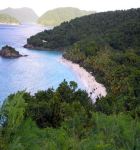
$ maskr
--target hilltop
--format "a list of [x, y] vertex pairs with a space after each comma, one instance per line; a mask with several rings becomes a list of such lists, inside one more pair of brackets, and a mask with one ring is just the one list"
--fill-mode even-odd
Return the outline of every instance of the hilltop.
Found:
[[58, 8], [51, 10], [48, 11], [44, 14], [38, 19], [38, 23], [43, 25], [50, 26], [55, 26], [59, 25], [63, 22], [66, 21], [70, 21], [71, 19], [75, 19], [74, 18], [83, 16], [88, 15], [96, 12], [91, 11], [87, 11], [78, 9], [79, 8], [65, 7], [60, 7], [62, 8]]
[[0, 10], [0, 13], [3, 13], [11, 16], [17, 19], [19, 22], [24, 23], [33, 23], [37, 21], [38, 17], [36, 13], [31, 9], [29, 8], [24, 7], [22, 8], [7, 8], [3, 10]]

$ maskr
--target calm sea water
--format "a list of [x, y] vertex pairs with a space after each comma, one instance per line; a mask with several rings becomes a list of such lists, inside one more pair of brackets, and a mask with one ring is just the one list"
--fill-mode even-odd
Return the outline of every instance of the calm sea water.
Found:
[[0, 57], [0, 103], [4, 102], [3, 101], [9, 94], [14, 93], [20, 90], [26, 90], [32, 93], [33, 93], [39, 90], [44, 90], [50, 87], [52, 87], [57, 88], [60, 83], [65, 79], [68, 81], [72, 80], [77, 82], [80, 88], [84, 88], [84, 87], [78, 78], [78, 76], [67, 66], [59, 62], [60, 58], [62, 57], [62, 53], [57, 51], [45, 51], [29, 50], [22, 47], [26, 42], [27, 38], [39, 32], [44, 30], [46, 28], [36, 25], [22, 25], [18, 26], [0, 25], [0, 49], [2, 46], [9, 45], [14, 47], [22, 54], [26, 54], [29, 56], [16, 59], [5, 59]]

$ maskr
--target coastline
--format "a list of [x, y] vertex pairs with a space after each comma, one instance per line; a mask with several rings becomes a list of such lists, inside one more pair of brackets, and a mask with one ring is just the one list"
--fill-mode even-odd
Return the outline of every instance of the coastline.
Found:
[[85, 89], [91, 98], [94, 104], [95, 100], [96, 102], [97, 97], [105, 97], [107, 94], [106, 88], [104, 87], [105, 86], [97, 82], [94, 76], [93, 76], [82, 67], [79, 66], [79, 64], [76, 64], [71, 61], [68, 60], [63, 57], [61, 57], [60, 62], [67, 65], [68, 66], [76, 73], [78, 77], [81, 81], [85, 87]]
[[34, 47], [34, 46], [29, 44], [25, 44], [23, 47], [30, 50], [34, 50], [45, 51], [55, 51], [59, 49], [60, 51], [64, 51], [64, 48], [58, 48], [54, 49], [50, 48], [36, 47]]
[[[79, 66], [81, 65], [72, 62], [72, 61], [66, 59], [62, 56], [59, 61], [59, 62], [64, 64], [71, 68], [76, 74], [82, 83], [84, 85], [85, 89], [92, 100], [94, 104], [94, 101], [95, 103], [97, 98], [105, 97], [107, 94], [107, 93], [106, 89], [103, 84], [98, 83], [93, 75], [87, 71], [82, 67]], [[29, 49], [30, 50], [50, 51], [49, 50], [53, 51], [57, 49], [49, 49], [45, 48], [37, 47], [32, 46], [32, 45], [27, 44], [22, 47]], [[64, 48], [60, 48], [59, 50], [64, 51]]]

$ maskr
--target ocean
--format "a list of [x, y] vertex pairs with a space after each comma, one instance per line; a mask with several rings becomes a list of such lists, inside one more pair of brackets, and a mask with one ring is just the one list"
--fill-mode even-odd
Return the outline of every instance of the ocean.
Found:
[[85, 89], [84, 88], [84, 86], [74, 71], [68, 66], [60, 62], [61, 56], [62, 58], [62, 52], [58, 51], [59, 50], [53, 51], [29, 50], [22, 47], [25, 43], [26, 44], [27, 38], [28, 38], [33, 35], [46, 29], [50, 29], [37, 25], [32, 25], [24, 24], [22, 25], [17, 26], [5, 25], [0, 25], [0, 48], [6, 45], [12, 46], [13, 47], [22, 54], [28, 55], [27, 57], [23, 57], [15, 59], [9, 59], [1, 58], [0, 56], [0, 105], [7, 97], [7, 96], [18, 91], [25, 90], [32, 93], [33, 95], [36, 91], [41, 90], [45, 90], [53, 87], [55, 90], [64, 79], [68, 81], [74, 81], [78, 83], [79, 88]]

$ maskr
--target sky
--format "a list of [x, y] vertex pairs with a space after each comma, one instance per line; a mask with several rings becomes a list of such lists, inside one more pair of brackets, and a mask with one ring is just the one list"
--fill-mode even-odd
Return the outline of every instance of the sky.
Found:
[[9, 7], [15, 8], [26, 7], [32, 8], [39, 16], [43, 14], [45, 12], [52, 9], [59, 7], [76, 7], [83, 10], [90, 10], [100, 12], [111, 10], [125, 9], [136, 8], [140, 7], [140, 0], [0, 0], [0, 9], [3, 9]]

